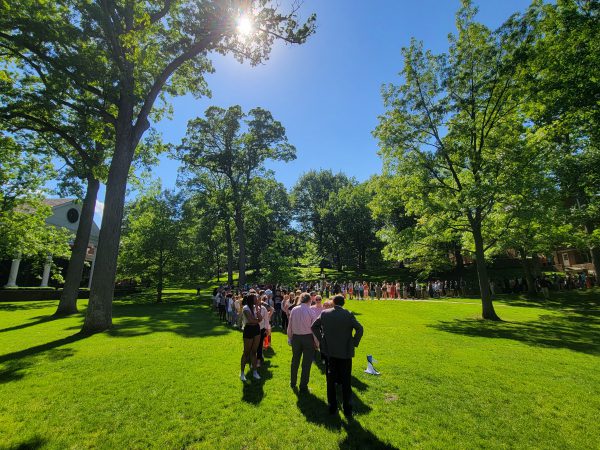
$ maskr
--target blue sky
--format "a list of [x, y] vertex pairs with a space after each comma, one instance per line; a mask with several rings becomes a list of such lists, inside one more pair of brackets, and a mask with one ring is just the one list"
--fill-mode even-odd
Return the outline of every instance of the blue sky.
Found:
[[[290, 189], [301, 174], [311, 169], [331, 169], [336, 172], [341, 171], [362, 181], [381, 170], [381, 163], [377, 153], [377, 143], [371, 134], [383, 109], [380, 87], [388, 82], [398, 83], [402, 62], [400, 49], [409, 44], [411, 36], [424, 41], [425, 47], [437, 53], [448, 49], [447, 35], [454, 31], [455, 13], [460, 4], [460, 0], [375, 0], [368, 2], [333, 0], [305, 0], [300, 12], [306, 16], [314, 11], [317, 15], [317, 32], [303, 46], [276, 45], [269, 60], [263, 65], [256, 67], [238, 63], [233, 57], [216, 55], [213, 60], [216, 72], [206, 77], [213, 97], [198, 100], [188, 96], [173, 99], [174, 114], [172, 120], [164, 120], [154, 125], [163, 135], [165, 141], [178, 144], [185, 133], [188, 120], [201, 115], [211, 105], [226, 107], [238, 104], [246, 111], [257, 106], [267, 109], [286, 127], [288, 139], [297, 148], [297, 158], [294, 162], [269, 164], [278, 179]], [[479, 20], [494, 29], [513, 13], [524, 10], [529, 4], [530, 0], [478, 0]], [[178, 163], [164, 156], [153, 172], [169, 189], [175, 185]]]

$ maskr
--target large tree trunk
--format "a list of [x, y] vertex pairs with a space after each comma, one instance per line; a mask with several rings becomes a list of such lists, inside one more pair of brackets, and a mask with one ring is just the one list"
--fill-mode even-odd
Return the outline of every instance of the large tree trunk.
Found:
[[227, 252], [227, 267], [228, 285], [233, 287], [233, 243], [231, 233], [231, 229], [229, 220], [229, 216], [224, 219], [225, 234], [226, 238]]
[[455, 264], [455, 272], [458, 279], [461, 279], [463, 275], [464, 269], [464, 260], [461, 249], [460, 243], [457, 243], [454, 247], [453, 254], [454, 252]]
[[66, 276], [66, 280], [55, 316], [66, 316], [78, 312], [77, 307], [77, 300], [82, 277], [82, 273], [88, 246], [93, 220], [99, 184], [98, 180], [91, 177], [87, 179], [87, 188], [85, 197], [82, 206], [79, 222]]
[[238, 203], [235, 207], [235, 221], [238, 241], [239, 251], [239, 270], [238, 285], [243, 286], [246, 282], [246, 252], [245, 229], [244, 218], [243, 214], [242, 207], [239, 202], [235, 202]]
[[533, 274], [532, 260], [529, 260], [525, 251], [522, 248], [519, 252], [521, 256], [521, 262], [523, 270], [527, 284], [527, 291], [529, 296], [535, 296], [537, 293], [535, 287], [535, 280]]
[[142, 133], [137, 136], [132, 136], [132, 112], [127, 118], [120, 117], [116, 133], [116, 144], [107, 180], [104, 212], [100, 232], [96, 261], [95, 274], [92, 280], [89, 303], [82, 331], [84, 333], [92, 333], [104, 331], [112, 326], [112, 306], [116, 273], [125, 197], [128, 176], [135, 148]]
[[591, 247], [590, 249], [591, 261], [595, 271], [596, 275], [596, 285], [600, 287], [600, 248], [596, 247]]
[[[600, 287], [600, 248], [593, 246], [589, 248], [590, 253], [591, 261], [593, 267], [596, 274], [596, 284]], [[595, 228], [593, 225], [588, 223], [585, 228], [586, 233], [591, 235], [594, 232]]]
[[483, 238], [481, 231], [481, 226], [478, 222], [472, 225], [475, 248], [476, 265], [482, 301], [482, 315], [484, 319], [497, 321], [500, 320], [495, 311], [491, 297], [489, 283], [489, 279], [485, 262]]
[[162, 301], [163, 284], [164, 274], [164, 263], [163, 252], [162, 248], [158, 251], [160, 252], [159, 257], [159, 261], [157, 289], [157, 303], [161, 303]]

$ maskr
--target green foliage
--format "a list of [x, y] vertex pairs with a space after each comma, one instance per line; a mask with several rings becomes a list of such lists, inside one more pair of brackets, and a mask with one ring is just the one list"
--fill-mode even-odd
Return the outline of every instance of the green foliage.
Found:
[[128, 208], [124, 225], [119, 262], [120, 266], [120, 272], [123, 277], [138, 278], [155, 286], [159, 295], [158, 302], [165, 282], [176, 277], [178, 267], [180, 228], [180, 199], [168, 191], [161, 191], [160, 185], [154, 185], [135, 200]]
[[[252, 188], [251, 198], [246, 205], [246, 223], [249, 265], [256, 270], [262, 270], [264, 260], [263, 255], [276, 238], [278, 233], [285, 233], [289, 230], [291, 210], [289, 198], [284, 185], [269, 175], [255, 179]], [[291, 255], [289, 246], [286, 255]]]
[[373, 262], [377, 262], [381, 247], [375, 233], [375, 224], [368, 205], [372, 199], [372, 195], [365, 184], [357, 184], [340, 188], [337, 192], [331, 192], [329, 198], [321, 212], [324, 234], [325, 247], [327, 254], [334, 255], [334, 259], [339, 259], [338, 264], [353, 267], [359, 270], [365, 270], [369, 259]]
[[[457, 34], [449, 36], [450, 46], [448, 54], [435, 55], [423, 49], [423, 45], [413, 40], [409, 48], [404, 48], [403, 84], [396, 86], [390, 85], [384, 89], [384, 99], [388, 109], [374, 133], [380, 140], [386, 175], [397, 177], [397, 185], [390, 195], [399, 194], [408, 215], [416, 218], [416, 227], [423, 229], [411, 234], [416, 239], [441, 230], [450, 230], [456, 234], [464, 247], [473, 252], [478, 264], [483, 304], [490, 307], [487, 277], [483, 261], [485, 254], [508, 227], [523, 203], [531, 182], [530, 172], [535, 172], [539, 155], [535, 146], [527, 145], [524, 118], [520, 108], [521, 97], [515, 72], [514, 54], [519, 45], [500, 32], [493, 32], [474, 20], [476, 12], [470, 1], [465, 0], [457, 15]], [[490, 309], [489, 318], [497, 317]]]
[[460, 246], [460, 237], [454, 232], [446, 227], [444, 222], [433, 217], [429, 220], [417, 222], [415, 217], [407, 213], [400, 191], [399, 179], [385, 174], [371, 179], [369, 183], [369, 189], [374, 193], [369, 205], [375, 218], [379, 223], [377, 235], [385, 245], [382, 250], [383, 257], [389, 261], [402, 262], [423, 275], [427, 276], [434, 272], [445, 271], [451, 268], [449, 253], [453, 250], [453, 246]]
[[528, 100], [526, 105], [528, 117], [533, 123], [539, 140], [544, 140], [556, 149], [553, 157], [548, 161], [554, 183], [560, 188], [560, 200], [568, 212], [562, 223], [563, 228], [571, 227], [571, 245], [590, 249], [597, 273], [600, 268], [600, 248], [597, 238], [597, 230], [600, 226], [600, 176], [597, 168], [600, 161], [600, 110], [597, 105], [600, 93], [600, 3], [596, 0], [561, 0], [551, 3], [533, 2], [530, 8], [523, 14], [515, 16], [506, 26], [514, 33], [527, 39], [530, 45], [524, 47], [519, 63], [519, 74], [523, 88], [527, 92]]
[[290, 249], [293, 245], [293, 237], [280, 230], [277, 230], [268, 246], [261, 253], [260, 259], [261, 275], [261, 279], [268, 283], [279, 283], [288, 284], [296, 281], [296, 272], [294, 268], [294, 259], [291, 255]]
[[345, 174], [341, 173], [335, 174], [330, 170], [323, 170], [319, 171], [311, 170], [300, 177], [292, 189], [291, 198], [296, 218], [300, 224], [304, 232], [309, 233], [314, 237], [320, 257], [329, 257], [325, 235], [327, 231], [324, 224], [323, 217], [330, 194], [338, 191], [343, 187], [348, 186], [353, 183]]
[[0, 135], [0, 255], [5, 258], [12, 258], [18, 254], [27, 257], [35, 257], [44, 260], [49, 253], [58, 256], [66, 256], [69, 251], [68, 242], [70, 235], [66, 230], [47, 225], [45, 221], [51, 214], [51, 208], [43, 204], [43, 185], [53, 175], [52, 167], [48, 158], [38, 158], [24, 151], [16, 141], [9, 137]]
[[[247, 232], [249, 224], [249, 215], [254, 217], [254, 245], [256, 262], [260, 262], [260, 250], [265, 247], [272, 232], [272, 225], [285, 223], [283, 208], [287, 208], [287, 198], [284, 188], [269, 177], [264, 165], [267, 160], [289, 161], [295, 159], [295, 149], [287, 140], [284, 127], [272, 117], [271, 113], [261, 108], [254, 108], [246, 114], [242, 112], [241, 107], [235, 106], [225, 109], [212, 106], [205, 111], [205, 118], [197, 118], [189, 122], [186, 135], [177, 150], [177, 156], [183, 163], [182, 173], [188, 174], [188, 184], [197, 182], [196, 189], [206, 191], [206, 184], [217, 184], [224, 193], [217, 202], [223, 214], [231, 214], [235, 224], [239, 255], [240, 284], [245, 283], [245, 274], [247, 259]], [[273, 224], [269, 216], [272, 211]]]

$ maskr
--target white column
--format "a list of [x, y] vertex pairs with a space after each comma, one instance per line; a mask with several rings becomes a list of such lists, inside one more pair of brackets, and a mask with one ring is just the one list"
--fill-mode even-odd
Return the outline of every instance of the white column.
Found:
[[21, 255], [20, 253], [16, 255], [16, 257], [12, 261], [11, 267], [9, 275], [8, 282], [4, 287], [17, 287], [17, 284], [16, 284], [19, 267], [21, 260]]
[[48, 287], [48, 284], [51, 267], [52, 260], [52, 256], [50, 255], [49, 254], [46, 261], [44, 266], [42, 280], [40, 286], [41, 287]]
[[95, 267], [95, 263], [97, 247], [94, 252], [94, 253], [91, 264], [89, 280], [88, 284], [88, 288], [91, 288], [92, 280]]

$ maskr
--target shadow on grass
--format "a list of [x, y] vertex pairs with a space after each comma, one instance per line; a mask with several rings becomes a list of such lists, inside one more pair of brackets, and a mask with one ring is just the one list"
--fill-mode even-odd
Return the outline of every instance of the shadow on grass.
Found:
[[549, 300], [545, 300], [541, 295], [534, 297], [528, 297], [527, 295], [503, 294], [497, 296], [496, 299], [512, 306], [525, 307], [531, 307], [556, 310], [573, 309], [590, 314], [600, 315], [600, 288], [593, 288], [593, 289], [561, 291], [551, 291]]
[[[353, 375], [351, 377], [351, 386], [359, 391], [364, 392], [369, 388], [369, 385], [364, 382]], [[322, 374], [326, 376], [326, 367], [324, 362], [320, 360], [314, 362], [313, 366], [316, 366]], [[316, 358], [322, 358], [319, 354]]]
[[[40, 316], [29, 319], [34, 321], [2, 329], [0, 329], [0, 333], [4, 332], [8, 332], [26, 328], [44, 323], [57, 319], [53, 316]], [[32, 320], [36, 318], [38, 320]]]
[[58, 351], [51, 352], [55, 349], [64, 345], [79, 341], [90, 336], [82, 333], [76, 333], [76, 334], [22, 350], [2, 355], [0, 355], [0, 364], [16, 361], [25, 358], [36, 356], [43, 353], [48, 352], [48, 357], [53, 360], [59, 360], [74, 354], [74, 351], [70, 349], [62, 349]]
[[2, 384], [14, 381], [18, 381], [24, 377], [24, 371], [33, 364], [33, 361], [28, 361], [18, 360], [16, 361], [9, 361], [3, 365], [0, 369], [0, 384]]
[[246, 375], [248, 381], [243, 383], [243, 388], [242, 401], [255, 405], [258, 405], [264, 397], [264, 386], [265, 382], [273, 377], [271, 369], [271, 362], [266, 359], [259, 371], [261, 378], [260, 380], [254, 379], [251, 373]]
[[582, 314], [566, 313], [562, 315], [541, 315], [538, 320], [523, 322], [495, 322], [476, 319], [467, 319], [441, 322], [428, 326], [441, 331], [477, 337], [495, 338], [515, 340], [534, 346], [562, 349], [562, 348], [593, 355], [600, 355], [600, 318], [594, 314], [590, 315]]
[[338, 414], [332, 415], [328, 414], [328, 407], [327, 403], [312, 393], [310, 392], [301, 392], [295, 391], [297, 396], [297, 406], [308, 422], [323, 426], [330, 429], [340, 430], [342, 426], [342, 423]]
[[186, 301], [145, 304], [122, 302], [115, 303], [113, 307], [114, 325], [108, 332], [113, 337], [133, 337], [146, 335], [158, 332], [172, 332], [185, 337], [201, 337], [227, 334], [235, 330], [228, 327], [218, 320], [217, 314], [213, 314], [209, 306], [196, 301], [189, 301], [190, 297], [187, 293]]
[[[298, 392], [297, 406], [308, 422], [334, 430], [340, 431], [343, 427], [347, 434], [346, 438], [339, 444], [339, 448], [344, 449], [393, 449], [397, 448], [380, 440], [376, 435], [362, 427], [362, 425], [354, 418], [342, 421], [339, 414], [328, 414], [328, 403], [309, 392]], [[353, 406], [355, 414], [361, 411], [369, 411], [371, 408], [366, 405], [359, 399], [354, 396], [354, 401]]]
[[362, 426], [356, 419], [351, 419], [343, 426], [347, 434], [346, 438], [339, 445], [339, 449], [375, 449], [388, 450], [397, 449], [397, 448], [380, 440], [376, 435], [362, 427]]
[[0, 311], [17, 311], [26, 310], [39, 309], [51, 307], [55, 307], [58, 301], [55, 300], [49, 300], [45, 301], [30, 302], [30, 301], [19, 303], [4, 303], [0, 302]]
[[36, 449], [41, 448], [46, 444], [47, 440], [39, 436], [34, 436], [22, 442], [8, 446], [6, 450], [32, 450]]
[[44, 357], [53, 362], [62, 360], [75, 355], [75, 350], [68, 348], [57, 348], [82, 339], [88, 336], [79, 333], [74, 335], [23, 350], [2, 355], [0, 355], [0, 384], [17, 381], [23, 378], [27, 369], [35, 364], [37, 359]]

